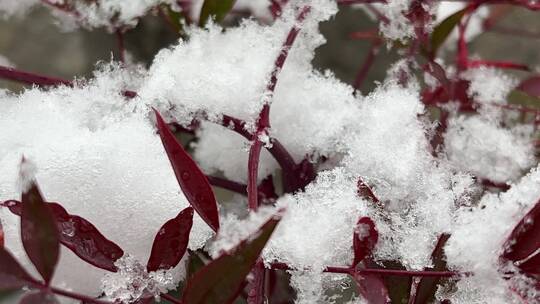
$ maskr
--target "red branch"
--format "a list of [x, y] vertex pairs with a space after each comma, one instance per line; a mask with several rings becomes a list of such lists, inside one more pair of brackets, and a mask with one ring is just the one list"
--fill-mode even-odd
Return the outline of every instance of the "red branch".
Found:
[[0, 66], [0, 78], [32, 85], [43, 86], [58, 86], [60, 85], [73, 86], [73, 82], [69, 80], [37, 74], [27, 72], [8, 67]]

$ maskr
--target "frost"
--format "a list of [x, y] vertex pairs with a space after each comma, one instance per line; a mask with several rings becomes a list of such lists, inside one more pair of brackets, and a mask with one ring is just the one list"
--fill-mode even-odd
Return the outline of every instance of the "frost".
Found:
[[101, 288], [107, 299], [124, 303], [131, 303], [146, 295], [152, 296], [158, 298], [161, 293], [166, 293], [170, 290], [175, 290], [178, 282], [170, 271], [161, 270], [154, 272], [147, 273], [145, 267], [138, 261], [128, 254], [116, 261], [115, 265], [118, 269], [118, 272], [107, 274], [101, 281]]
[[498, 126], [496, 122], [490, 121], [479, 116], [459, 116], [449, 120], [448, 129], [445, 138], [445, 150], [450, 162], [461, 170], [470, 172], [479, 177], [502, 183], [517, 179], [520, 175], [534, 164], [531, 128], [516, 127], [509, 129]]
[[[456, 224], [445, 250], [449, 266], [454, 269], [462, 271], [471, 271], [475, 275], [464, 278], [457, 282], [457, 291], [445, 295], [454, 303], [460, 304], [483, 303], [522, 303], [510, 290], [510, 281], [504, 279], [503, 268], [499, 261], [499, 257], [502, 252], [503, 245], [513, 228], [536, 202], [540, 196], [540, 172], [535, 168], [507, 191], [500, 194], [488, 193], [482, 198], [477, 206], [461, 209], [456, 215]], [[518, 274], [512, 280], [522, 280]]]
[[482, 103], [506, 103], [506, 97], [517, 84], [517, 80], [497, 69], [488, 67], [481, 67], [468, 70], [462, 74], [462, 78], [470, 81], [468, 92], [468, 95], [476, 101]]

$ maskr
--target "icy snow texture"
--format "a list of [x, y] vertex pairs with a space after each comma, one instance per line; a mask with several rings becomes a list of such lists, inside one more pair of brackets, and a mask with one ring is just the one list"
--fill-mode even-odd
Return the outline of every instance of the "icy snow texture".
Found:
[[473, 276], [463, 278], [457, 282], [457, 291], [441, 295], [449, 298], [455, 304], [514, 303], [523, 303], [509, 289], [509, 282], [504, 280], [499, 259], [504, 243], [515, 226], [540, 198], [540, 173], [536, 167], [530, 173], [515, 184], [506, 192], [500, 194], [488, 193], [481, 200], [478, 205], [472, 208], [459, 210], [456, 217], [456, 224], [451, 236], [445, 248], [445, 252], [449, 267], [456, 270], [474, 272]]
[[[0, 201], [11, 199], [20, 199], [20, 193], [16, 186], [22, 154], [33, 160], [38, 168], [37, 179], [47, 200], [61, 203], [70, 213], [82, 216], [94, 224], [102, 233], [140, 261], [147, 261], [155, 235], [163, 223], [172, 218], [188, 204], [181, 192], [155, 129], [147, 116], [147, 109], [123, 98], [120, 92], [125, 88], [133, 85], [129, 80], [132, 75], [108, 71], [99, 76], [87, 86], [72, 89], [63, 87], [46, 92], [35, 89], [28, 90], [19, 96], [6, 94], [0, 96], [3, 109], [0, 114], [0, 143]], [[100, 278], [105, 272], [83, 262], [68, 250], [62, 248], [61, 260], [53, 284], [63, 285], [83, 293], [98, 295]], [[28, 268], [32, 270], [20, 243], [19, 218], [2, 208], [0, 214], [5, 229], [6, 245]], [[190, 248], [200, 248], [212, 233], [197, 215], [191, 235]]]
[[170, 290], [176, 289], [177, 283], [179, 280], [178, 276], [174, 278], [175, 273], [169, 270], [160, 270], [148, 273], [145, 266], [130, 255], [126, 255], [115, 262], [115, 266], [119, 269], [116, 273], [108, 273], [101, 281], [101, 287], [107, 299], [113, 301], [117, 301], [121, 303], [131, 303], [137, 300], [143, 296], [149, 295], [158, 298], [161, 293], [166, 293]]
[[[163, 50], [157, 55], [146, 83], [139, 92], [143, 100], [158, 104], [163, 111], [168, 110], [181, 123], [188, 123], [202, 111], [212, 120], [218, 120], [223, 113], [246, 120], [252, 125], [260, 110], [267, 95], [266, 86], [276, 58], [288, 32], [294, 24], [288, 17], [270, 26], [262, 26], [253, 21], [245, 21], [237, 28], [223, 30], [218, 26], [210, 25], [207, 30], [192, 29], [189, 43], [183, 42], [171, 50]], [[322, 74], [313, 70], [310, 62], [315, 48], [325, 41], [316, 28], [316, 22], [310, 19], [305, 24], [280, 74], [270, 113], [272, 127], [270, 134], [280, 140], [298, 162], [307, 155], [319, 156], [331, 154], [346, 129], [344, 122], [354, 120], [357, 102], [352, 95], [352, 88], [338, 81], [329, 73]], [[205, 168], [223, 172], [228, 178], [245, 182], [246, 170], [239, 170], [247, 165], [247, 152], [239, 151], [243, 146], [239, 137], [231, 131], [205, 125], [199, 134], [200, 140], [195, 156]], [[314, 15], [326, 18], [326, 14], [314, 10]], [[330, 110], [334, 119], [327, 119]], [[334, 4], [326, 8], [332, 11]]]
[[380, 233], [380, 244], [375, 251], [376, 257], [380, 260], [388, 259], [399, 260], [408, 268], [420, 269], [431, 263], [429, 257], [437, 238], [441, 233], [449, 230], [452, 223], [451, 214], [455, 208], [455, 203], [466, 203], [468, 199], [468, 190], [473, 181], [469, 176], [456, 174], [441, 160], [437, 160], [430, 154], [426, 126], [419, 117], [425, 111], [415, 88], [404, 88], [390, 81], [365, 98], [361, 103], [360, 115], [355, 120], [355, 133], [350, 135], [346, 144], [348, 153], [343, 162], [345, 167], [372, 187], [376, 195], [385, 205], [385, 213], [390, 215], [390, 222], [384, 217], [377, 216], [377, 228]]
[[470, 85], [467, 94], [476, 101], [482, 103], [506, 103], [506, 97], [510, 92], [518, 83], [516, 79], [504, 73], [498, 69], [487, 67], [481, 67], [468, 70], [462, 74], [462, 78], [470, 81]]
[[517, 179], [526, 170], [532, 166], [534, 162], [532, 141], [532, 128], [517, 126], [511, 129], [501, 127], [495, 122], [488, 120], [477, 115], [468, 117], [464, 116], [455, 117], [450, 119], [445, 137], [445, 151], [450, 161], [458, 168], [463, 171], [468, 171], [477, 176], [496, 182], [505, 182]]

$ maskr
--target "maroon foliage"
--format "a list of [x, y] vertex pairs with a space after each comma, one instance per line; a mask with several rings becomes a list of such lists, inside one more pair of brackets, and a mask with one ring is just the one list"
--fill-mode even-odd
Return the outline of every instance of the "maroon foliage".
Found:
[[160, 229], [155, 238], [147, 265], [147, 271], [155, 271], [161, 269], [167, 269], [177, 266], [184, 255], [188, 245], [190, 232], [193, 222], [193, 209], [189, 207], [180, 212], [176, 217], [166, 222]]
[[181, 144], [176, 139], [159, 113], [154, 109], [156, 117], [158, 130], [163, 144], [170, 161], [178, 182], [184, 194], [191, 205], [201, 217], [213, 230], [217, 232], [219, 228], [219, 219], [216, 199], [207, 178], [190, 156], [183, 148]]

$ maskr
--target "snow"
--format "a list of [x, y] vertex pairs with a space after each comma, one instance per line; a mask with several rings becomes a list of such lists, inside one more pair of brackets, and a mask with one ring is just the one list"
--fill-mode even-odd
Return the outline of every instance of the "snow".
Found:
[[540, 198], [540, 171], [535, 168], [506, 192], [500, 194], [488, 193], [482, 197], [477, 206], [460, 209], [456, 214], [456, 224], [445, 249], [449, 267], [456, 270], [474, 272], [473, 276], [463, 278], [457, 282], [457, 291], [442, 295], [448, 297], [454, 303], [460, 304], [489, 303], [521, 303], [520, 299], [509, 290], [510, 282], [523, 281], [519, 274], [515, 274], [511, 281], [506, 280], [503, 273], [506, 269], [500, 264], [499, 257], [502, 252], [504, 243], [515, 226]]
[[[22, 154], [33, 161], [38, 169], [36, 178], [46, 199], [62, 204], [69, 213], [84, 217], [92, 223], [106, 236], [140, 261], [146, 261], [155, 235], [163, 223], [172, 218], [188, 204], [181, 192], [153, 124], [148, 118], [148, 109], [127, 100], [120, 95], [123, 88], [137, 86], [125, 81], [129, 79], [126, 71], [104, 71], [95, 80], [75, 88], [61, 87], [47, 92], [31, 88], [20, 95], [6, 94], [1, 97], [3, 110], [0, 114], [0, 128], [9, 131], [0, 133], [0, 172], [0, 201], [21, 198], [17, 182]], [[53, 283], [92, 295], [99, 295], [99, 280], [105, 272], [84, 263], [70, 252], [62, 248], [61, 260]], [[7, 247], [31, 270], [20, 241], [18, 217], [3, 208], [0, 212], [4, 226]], [[211, 229], [196, 215], [191, 236], [190, 248], [200, 248], [211, 235]]]
[[161, 270], [154, 272], [147, 273], [144, 265], [130, 255], [126, 255], [115, 262], [115, 266], [119, 269], [116, 273], [107, 274], [101, 281], [101, 288], [107, 300], [122, 303], [131, 303], [146, 295], [152, 296], [158, 299], [160, 294], [176, 289], [178, 278], [174, 278], [174, 273], [169, 270]]
[[449, 121], [448, 129], [445, 136], [445, 151], [450, 161], [459, 169], [465, 172], [469, 172], [481, 178], [503, 183], [517, 179], [534, 164], [532, 128], [524, 126], [516, 126], [511, 129], [502, 127], [497, 123], [477, 115], [468, 117], [464, 116], [453, 117]]
[[[152, 121], [149, 108], [156, 107], [167, 120], [186, 125], [199, 121], [192, 148], [195, 160], [206, 174], [215, 174], [240, 183], [247, 183], [248, 150], [253, 143], [220, 124], [223, 114], [245, 120], [247, 132], [253, 132], [260, 109], [269, 102], [271, 127], [257, 138], [269, 149], [278, 141], [286, 147], [296, 163], [307, 158], [313, 162], [318, 175], [304, 190], [282, 195], [273, 206], [261, 206], [257, 212], [247, 212], [245, 197], [236, 196], [220, 206], [221, 229], [216, 235], [195, 215], [189, 249], [205, 249], [214, 259], [250, 236], [267, 220], [281, 210], [284, 216], [261, 255], [267, 266], [275, 261], [290, 266], [291, 284], [297, 293], [296, 303], [331, 303], [337, 300], [328, 293], [345, 282], [342, 275], [322, 273], [326, 266], [347, 266], [353, 261], [353, 234], [356, 228], [362, 238], [364, 229], [355, 225], [361, 216], [371, 217], [380, 235], [372, 256], [374, 262], [397, 261], [409, 270], [419, 270], [432, 265], [430, 254], [441, 233], [452, 234], [445, 252], [451, 269], [475, 273], [457, 282], [455, 290], [440, 288], [437, 297], [457, 303], [514, 303], [508, 288], [509, 281], [501, 274], [508, 266], [499, 264], [499, 253], [509, 232], [540, 196], [540, 174], [537, 168], [521, 178], [535, 164], [532, 127], [513, 122], [494, 109], [506, 103], [505, 98], [517, 81], [495, 68], [473, 68], [457, 76], [472, 82], [467, 94], [480, 105], [478, 113], [459, 114], [451, 111], [443, 147], [434, 153], [430, 144], [435, 128], [420, 97], [421, 87], [414, 75], [419, 66], [410, 60], [401, 60], [388, 69], [388, 77], [366, 96], [354, 96], [352, 88], [338, 80], [330, 71], [318, 71], [312, 65], [315, 49], [326, 42], [317, 25], [337, 12], [335, 2], [323, 0], [292, 1], [279, 19], [270, 25], [253, 19], [242, 20], [237, 27], [224, 28], [211, 22], [204, 28], [186, 27], [190, 39], [158, 52], [150, 68], [101, 64], [91, 80], [77, 79], [73, 88], [63, 86], [46, 91], [33, 87], [19, 94], [1, 91], [0, 130], [0, 201], [19, 198], [22, 191], [36, 178], [46, 199], [59, 202], [71, 213], [84, 217], [127, 252], [117, 263], [120, 271], [111, 275], [82, 262], [64, 247], [53, 284], [97, 297], [103, 291], [108, 299], [129, 303], [148, 291], [153, 296], [175, 287], [185, 274], [184, 263], [167, 272], [147, 273], [141, 261], [147, 261], [153, 240], [161, 225], [189, 205], [178, 185]], [[77, 2], [84, 13], [80, 21], [90, 27], [135, 26], [137, 18], [164, 0], [132, 1], [104, 0], [99, 5]], [[377, 5], [391, 21], [380, 29], [390, 39], [406, 41], [415, 34], [412, 25], [403, 14], [411, 2], [394, 0]], [[0, 208], [7, 247], [31, 270], [19, 238], [19, 218]], [[302, 29], [281, 72], [273, 97], [267, 90], [267, 84], [288, 33], [294, 25]], [[261, 152], [258, 181], [274, 173], [277, 182], [280, 168], [274, 158], [266, 149]], [[268, 17], [268, 1], [237, 1], [235, 9], [249, 9]], [[504, 194], [478, 190], [481, 179], [513, 185]], [[357, 182], [360, 177], [380, 200], [380, 205], [357, 195]], [[310, 5], [312, 10], [303, 23], [295, 21], [296, 7]], [[455, 3], [440, 4], [438, 19], [458, 9]], [[13, 11], [20, 6], [1, 1], [0, 11]], [[509, 279], [518, 286], [530, 284], [517, 274]], [[121, 94], [127, 90], [138, 92], [131, 100]], [[399, 83], [400, 73], [409, 77], [406, 85]], [[349, 303], [363, 303], [363, 299], [353, 298]], [[435, 80], [427, 77], [428, 86]], [[109, 21], [118, 13], [115, 23]], [[28, 160], [21, 164], [22, 155]]]
[[518, 83], [517, 79], [503, 73], [501, 70], [488, 67], [480, 67], [467, 70], [462, 75], [462, 79], [469, 80], [470, 82], [469, 88], [467, 92], [471, 98], [480, 103], [497, 103], [502, 104], [506, 103], [506, 98], [512, 89], [513, 90]]

